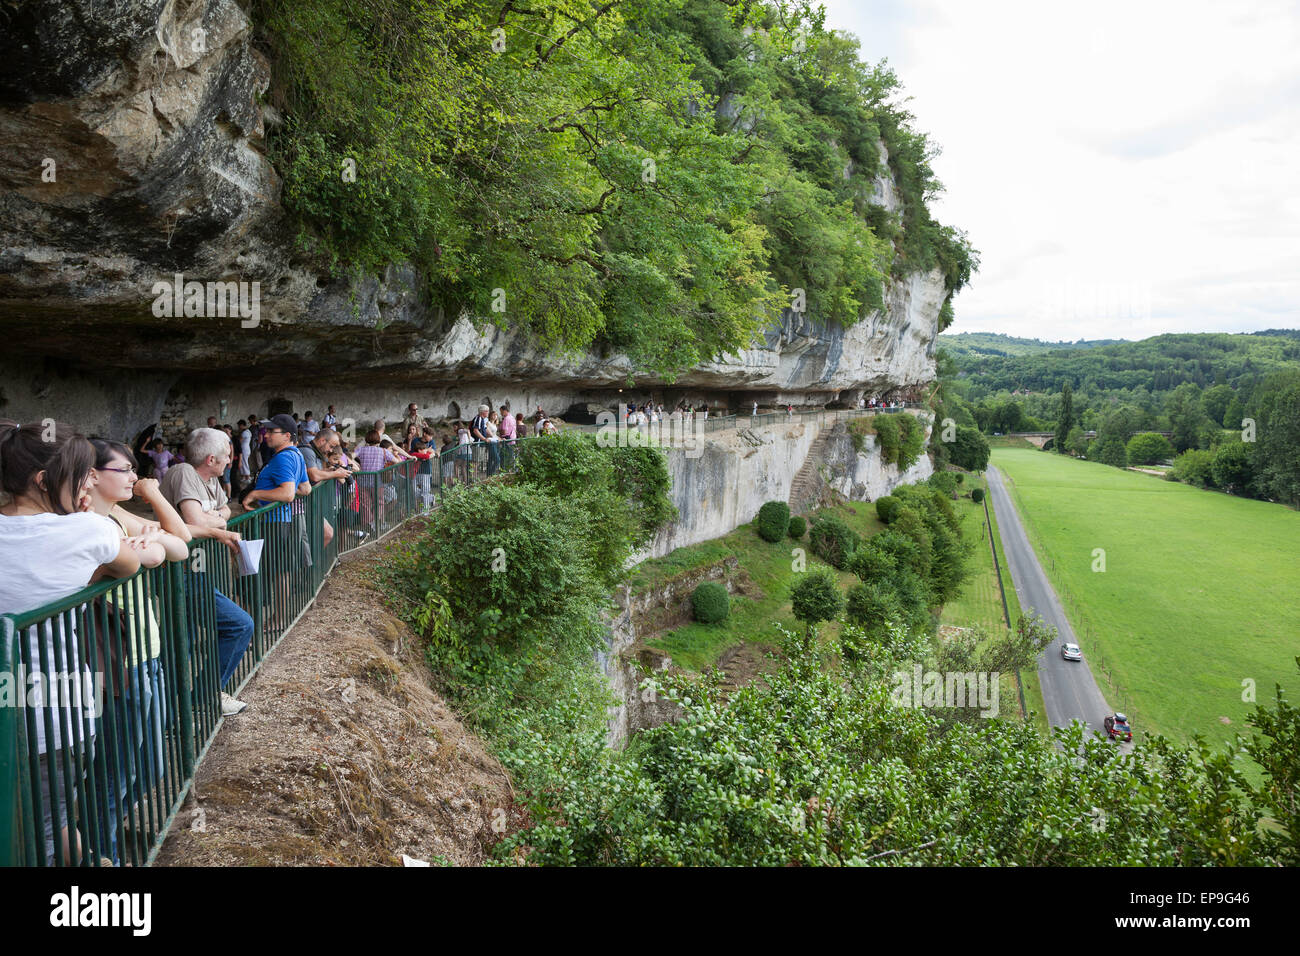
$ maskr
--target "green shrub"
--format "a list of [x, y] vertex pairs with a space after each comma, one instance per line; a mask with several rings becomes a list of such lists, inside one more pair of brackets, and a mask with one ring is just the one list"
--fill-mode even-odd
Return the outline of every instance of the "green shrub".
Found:
[[507, 699], [529, 680], [530, 662], [543, 647], [549, 661], [587, 658], [601, 639], [600, 611], [608, 604], [609, 585], [600, 542], [603, 521], [576, 501], [555, 498], [532, 488], [489, 483], [450, 489], [417, 535], [386, 558], [383, 571], [393, 584], [406, 617], [426, 641], [431, 664], [457, 687], [487, 688]]
[[1168, 439], [1156, 432], [1147, 432], [1134, 435], [1129, 441], [1126, 449], [1128, 462], [1135, 465], [1142, 464], [1156, 464], [1172, 458], [1174, 451]]
[[971, 498], [974, 503], [979, 504], [984, 500], [985, 492], [983, 488], [974, 488], [971, 493]]
[[560, 497], [564, 497], [593, 488], [613, 488], [615, 476], [615, 467], [606, 451], [598, 446], [593, 436], [575, 432], [567, 432], [552, 436], [546, 441], [529, 440], [520, 444], [518, 480]]
[[930, 572], [933, 556], [933, 536], [921, 514], [912, 507], [903, 507], [892, 528], [912, 540], [917, 547], [919, 555], [918, 572], [923, 578], [927, 578]]
[[867, 418], [859, 418], [848, 422], [847, 430], [856, 453], [863, 454], [866, 450], [866, 435], [870, 434], [872, 430], [871, 420]]
[[1127, 465], [1127, 452], [1125, 443], [1116, 437], [1099, 440], [1089, 447], [1088, 454], [1089, 459], [1116, 467], [1123, 468]]
[[877, 538], [873, 537], [856, 550], [845, 568], [865, 583], [881, 582], [890, 580], [898, 570], [898, 562], [892, 554], [876, 544]]
[[827, 568], [817, 568], [804, 574], [791, 590], [792, 609], [796, 618], [811, 626], [819, 622], [837, 619], [843, 609], [843, 598], [834, 574]]
[[900, 418], [912, 417], [907, 415], [877, 414], [869, 419], [876, 436], [877, 444], [882, 460], [888, 463], [896, 463], [898, 459], [900, 443], [900, 431], [899, 422]]
[[910, 414], [905, 413], [895, 416], [899, 419], [900, 435], [900, 441], [897, 459], [896, 463], [901, 471], [908, 469], [919, 460], [923, 450], [925, 441], [925, 426], [918, 418]]
[[1211, 472], [1215, 484], [1221, 489], [1237, 494], [1245, 493], [1254, 480], [1255, 475], [1252, 459], [1247, 445], [1238, 440], [1219, 445], [1214, 451]]
[[868, 636], [875, 640], [884, 639], [891, 621], [903, 621], [905, 617], [897, 594], [891, 587], [876, 583], [862, 583], [850, 589], [847, 596], [846, 615], [848, 620], [860, 626]]
[[810, 540], [812, 552], [834, 567], [844, 569], [859, 543], [859, 536], [841, 519], [831, 513], [815, 517], [810, 527]]
[[1208, 450], [1190, 449], [1177, 457], [1170, 472], [1171, 479], [1201, 487], [1214, 487], [1213, 467], [1214, 453]]
[[986, 469], [991, 450], [987, 441], [977, 427], [959, 426], [952, 446], [949, 450], [949, 457], [953, 464], [971, 471], [982, 471]]
[[927, 484], [950, 498], [955, 497], [959, 474], [953, 472], [943, 471], [937, 471], [928, 478]]
[[870, 419], [875, 432], [883, 461], [897, 465], [900, 471], [909, 468], [918, 461], [925, 442], [925, 425], [914, 416], [904, 413], [880, 414]]
[[[602, 449], [613, 468], [613, 490], [628, 502], [638, 527], [633, 543], [635, 547], [642, 547], [649, 542], [660, 528], [677, 518], [678, 513], [669, 496], [671, 484], [666, 455], [657, 448], [613, 445]], [[525, 446], [536, 443], [526, 441]]]
[[960, 485], [964, 483], [964, 473], [956, 472], [955, 475], [956, 484]]
[[764, 540], [775, 543], [780, 541], [786, 536], [790, 521], [790, 511], [787, 503], [779, 501], [769, 501], [760, 508], [757, 518], [757, 532]]
[[796, 540], [802, 539], [806, 533], [807, 525], [805, 518], [801, 516], [792, 516], [789, 521], [788, 532], [789, 537]]
[[892, 523], [897, 517], [902, 508], [902, 504], [897, 498], [887, 494], [876, 500], [875, 504], [877, 515], [882, 522], [887, 525]]
[[725, 586], [721, 582], [707, 581], [698, 585], [692, 595], [692, 604], [695, 620], [707, 624], [716, 623], [726, 619], [729, 614], [729, 595]]

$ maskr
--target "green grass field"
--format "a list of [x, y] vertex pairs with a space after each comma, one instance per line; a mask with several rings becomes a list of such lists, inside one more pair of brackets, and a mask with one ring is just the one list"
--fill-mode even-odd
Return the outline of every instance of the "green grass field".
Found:
[[[1294, 699], [1300, 680], [1294, 660], [1300, 649], [1300, 514], [1275, 504], [1232, 497], [1094, 463], [1034, 450], [997, 448], [991, 460], [1011, 481], [1017, 506], [1027, 521], [1031, 538], [1079, 636], [1080, 643], [1110, 703], [1131, 709], [1140, 730], [1157, 731], [1184, 742], [1198, 732], [1211, 741], [1227, 741], [1235, 732], [1250, 733], [1244, 719], [1255, 705], [1242, 700], [1247, 681], [1253, 681], [1258, 702], [1271, 703], [1277, 683]], [[1094, 571], [1095, 549], [1104, 549], [1105, 571]]]

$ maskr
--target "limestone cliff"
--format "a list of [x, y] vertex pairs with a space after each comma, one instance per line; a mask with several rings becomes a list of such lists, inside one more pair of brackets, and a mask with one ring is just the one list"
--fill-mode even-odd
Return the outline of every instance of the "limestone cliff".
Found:
[[[126, 434], [170, 411], [194, 424], [227, 401], [232, 420], [284, 396], [301, 410], [333, 403], [359, 419], [395, 413], [412, 399], [438, 414], [469, 413], [483, 399], [562, 412], [577, 403], [610, 404], [630, 381], [665, 398], [686, 394], [718, 404], [855, 400], [861, 394], [914, 395], [934, 377], [933, 350], [945, 287], [940, 272], [914, 273], [887, 285], [885, 310], [848, 329], [824, 327], [788, 313], [752, 347], [689, 370], [668, 393], [619, 354], [547, 355], [516, 334], [444, 312], [418, 296], [416, 276], [401, 265], [357, 285], [330, 279], [295, 254], [290, 226], [279, 203], [280, 180], [264, 152], [265, 127], [278, 117], [260, 101], [269, 84], [270, 66], [253, 45], [249, 15], [235, 0], [34, 0], [0, 16], [0, 131], [7, 146], [0, 157], [0, 331], [11, 345], [0, 360], [0, 416], [65, 417], [106, 433]], [[260, 306], [255, 327], [242, 319], [155, 316], [156, 282], [259, 282]], [[877, 200], [888, 206], [896, 185], [885, 178], [877, 183]]]

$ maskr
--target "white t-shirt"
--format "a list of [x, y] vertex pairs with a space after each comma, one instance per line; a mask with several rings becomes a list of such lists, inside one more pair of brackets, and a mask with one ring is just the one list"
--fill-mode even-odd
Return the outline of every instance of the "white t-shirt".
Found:
[[[68, 597], [85, 587], [98, 567], [115, 559], [121, 548], [121, 530], [108, 517], [84, 511], [68, 515], [47, 514], [16, 516], [0, 515], [0, 601], [0, 614], [21, 614]], [[45, 624], [43, 632], [49, 671], [58, 672], [60, 660], [68, 673], [82, 672], [83, 681], [89, 677], [89, 668], [81, 666], [75, 636], [76, 611], [55, 618], [68, 621], [67, 626]], [[41, 670], [40, 646], [36, 625], [29, 629], [29, 674]], [[46, 752], [44, 719], [36, 719], [38, 752]], [[68, 723], [81, 720], [81, 708], [64, 704]], [[59, 721], [54, 719], [53, 751], [62, 747]], [[53, 635], [61, 637], [57, 655]], [[95, 733], [92, 721], [89, 734]]]

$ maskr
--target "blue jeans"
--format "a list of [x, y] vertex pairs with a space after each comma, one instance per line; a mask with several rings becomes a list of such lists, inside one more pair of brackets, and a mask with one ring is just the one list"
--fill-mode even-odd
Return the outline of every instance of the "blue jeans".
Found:
[[214, 587], [209, 588], [205, 574], [201, 573], [187, 574], [187, 602], [191, 625], [191, 644], [195, 633], [196, 622], [202, 619], [201, 611], [208, 594], [212, 595], [218, 640], [219, 687], [224, 688], [237, 668], [253, 637], [254, 625], [252, 618], [244, 610]]
[[219, 677], [220, 686], [224, 688], [232, 677], [251, 642], [254, 632], [254, 624], [251, 616], [220, 591], [213, 589], [218, 633], [218, 648], [220, 672]]

